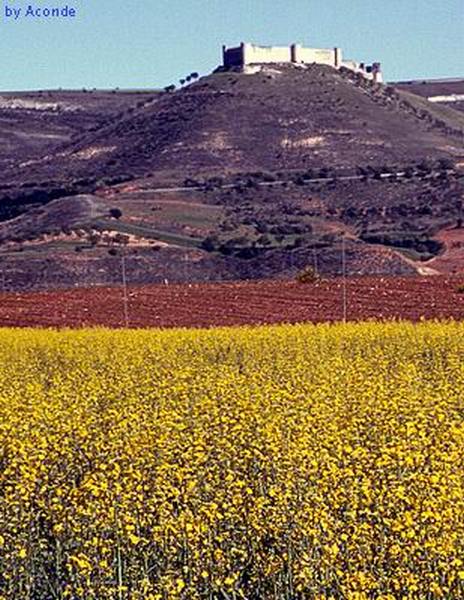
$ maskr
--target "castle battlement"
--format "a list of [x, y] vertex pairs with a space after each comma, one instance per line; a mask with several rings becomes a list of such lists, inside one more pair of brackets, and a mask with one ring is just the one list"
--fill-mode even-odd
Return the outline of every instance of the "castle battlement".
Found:
[[296, 43], [289, 46], [262, 46], [242, 42], [239, 46], [228, 48], [223, 45], [223, 64], [224, 68], [237, 67], [244, 68], [250, 65], [286, 63], [299, 64], [322, 64], [336, 68], [345, 67], [362, 74], [368, 79], [378, 82], [383, 82], [381, 66], [378, 62], [368, 65], [351, 60], [343, 60], [341, 48], [336, 47], [331, 49], [309, 48]]

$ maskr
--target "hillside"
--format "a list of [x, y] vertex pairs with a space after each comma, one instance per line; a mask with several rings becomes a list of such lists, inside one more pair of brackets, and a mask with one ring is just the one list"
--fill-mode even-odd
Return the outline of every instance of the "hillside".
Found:
[[[42, 136], [36, 146], [17, 137], [0, 181], [0, 265], [8, 275], [9, 289], [111, 283], [120, 281], [120, 253], [125, 252], [131, 282], [188, 281], [292, 276], [309, 263], [325, 274], [340, 274], [342, 244], [345, 248], [348, 274], [437, 272], [439, 261], [431, 271], [426, 263], [443, 251], [443, 243], [434, 237], [439, 230], [462, 223], [463, 178], [458, 166], [464, 162], [464, 115], [448, 107], [435, 105], [416, 95], [365, 81], [351, 72], [317, 65], [304, 68], [283, 66], [254, 69], [252, 73], [216, 72], [177, 92], [137, 94], [67, 93], [50, 99], [61, 107], [24, 108], [13, 93], [0, 113], [1, 118], [17, 118], [11, 128], [31, 141], [32, 121]], [[21, 101], [36, 102], [34, 93]], [[18, 118], [25, 110], [30, 121]]]
[[[29, 162], [52, 154], [55, 149], [81, 136], [86, 132], [95, 131], [113, 119], [119, 119], [126, 111], [156, 94], [148, 92], [131, 92], [86, 90], [74, 91], [45, 90], [37, 92], [0, 93], [0, 168], [3, 173], [9, 166], [15, 169], [26, 169]], [[21, 170], [21, 180], [28, 180], [28, 176]]]
[[346, 70], [340, 72], [328, 67], [316, 65], [303, 69], [292, 66], [268, 67], [257, 73], [247, 74], [228, 72], [215, 73], [177, 92], [150, 96], [136, 106], [117, 115], [110, 112], [107, 121], [92, 131], [82, 127], [80, 135], [59, 147], [57, 154], [43, 157], [21, 168], [17, 161], [5, 175], [6, 181], [42, 180], [50, 178], [62, 180], [70, 170], [78, 177], [99, 178], [122, 173], [133, 176], [154, 173], [160, 178], [167, 175], [178, 182], [184, 175], [215, 171], [245, 171], [333, 167], [348, 168], [358, 165], [400, 164], [428, 157], [463, 157], [464, 117], [453, 110], [444, 116], [442, 108], [431, 104], [425, 108], [415, 106], [406, 98], [392, 89], [370, 83]]

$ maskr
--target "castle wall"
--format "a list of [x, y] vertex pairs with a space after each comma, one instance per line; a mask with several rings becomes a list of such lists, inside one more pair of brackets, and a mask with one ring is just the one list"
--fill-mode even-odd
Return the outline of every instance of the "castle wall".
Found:
[[335, 49], [324, 49], [308, 48], [297, 46], [296, 49], [296, 62], [309, 64], [313, 63], [329, 65], [334, 67], [336, 64]]
[[359, 71], [360, 69], [360, 65], [358, 62], [351, 60], [344, 60], [340, 65], [354, 71]]
[[306, 48], [296, 44], [291, 46], [274, 46], [270, 47], [258, 46], [250, 44], [244, 44], [244, 65], [258, 63], [262, 64], [271, 63], [286, 63], [290, 62], [305, 63], [311, 64], [312, 63], [324, 64], [332, 66], [336, 66], [337, 51], [334, 49], [326, 49]]
[[275, 46], [271, 47], [258, 46], [250, 44], [244, 44], [244, 64], [263, 63], [282, 63], [291, 62], [291, 48], [287, 46], [283, 47], [279, 47]]

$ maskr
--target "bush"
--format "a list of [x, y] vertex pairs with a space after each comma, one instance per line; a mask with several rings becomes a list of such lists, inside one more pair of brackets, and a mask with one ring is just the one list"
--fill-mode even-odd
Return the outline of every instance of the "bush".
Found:
[[439, 169], [444, 170], [449, 170], [454, 168], [454, 163], [452, 159], [448, 158], [440, 158], [438, 162], [438, 165]]
[[218, 245], [218, 241], [216, 237], [217, 236], [208, 236], [202, 241], [201, 246], [202, 249], [208, 252], [212, 252], [216, 250]]
[[121, 218], [123, 213], [122, 212], [119, 208], [111, 208], [109, 211], [110, 216], [113, 218], [117, 219]]
[[304, 283], [302, 284], [310, 283], [314, 283], [318, 278], [317, 274], [315, 272], [314, 268], [310, 266], [307, 266], [301, 271], [297, 274], [296, 279], [299, 283]]

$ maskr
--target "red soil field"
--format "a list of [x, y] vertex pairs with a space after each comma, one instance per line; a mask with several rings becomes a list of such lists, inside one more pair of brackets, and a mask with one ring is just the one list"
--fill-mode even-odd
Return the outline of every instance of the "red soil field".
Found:
[[[310, 284], [302, 284], [292, 281], [272, 281], [217, 283], [182, 285], [153, 285], [129, 288], [128, 293], [129, 327], [203, 327], [250, 324], [343, 321], [343, 281], [339, 277]], [[425, 277], [369, 277], [349, 278], [346, 283], [347, 320], [354, 321], [366, 319], [464, 319], [464, 294], [456, 290], [464, 281], [464, 277], [429, 276]], [[39, 327], [68, 327], [97, 326], [120, 327], [125, 325], [123, 291], [120, 287], [107, 288], [92, 288], [30, 293], [0, 293], [0, 326]]]

